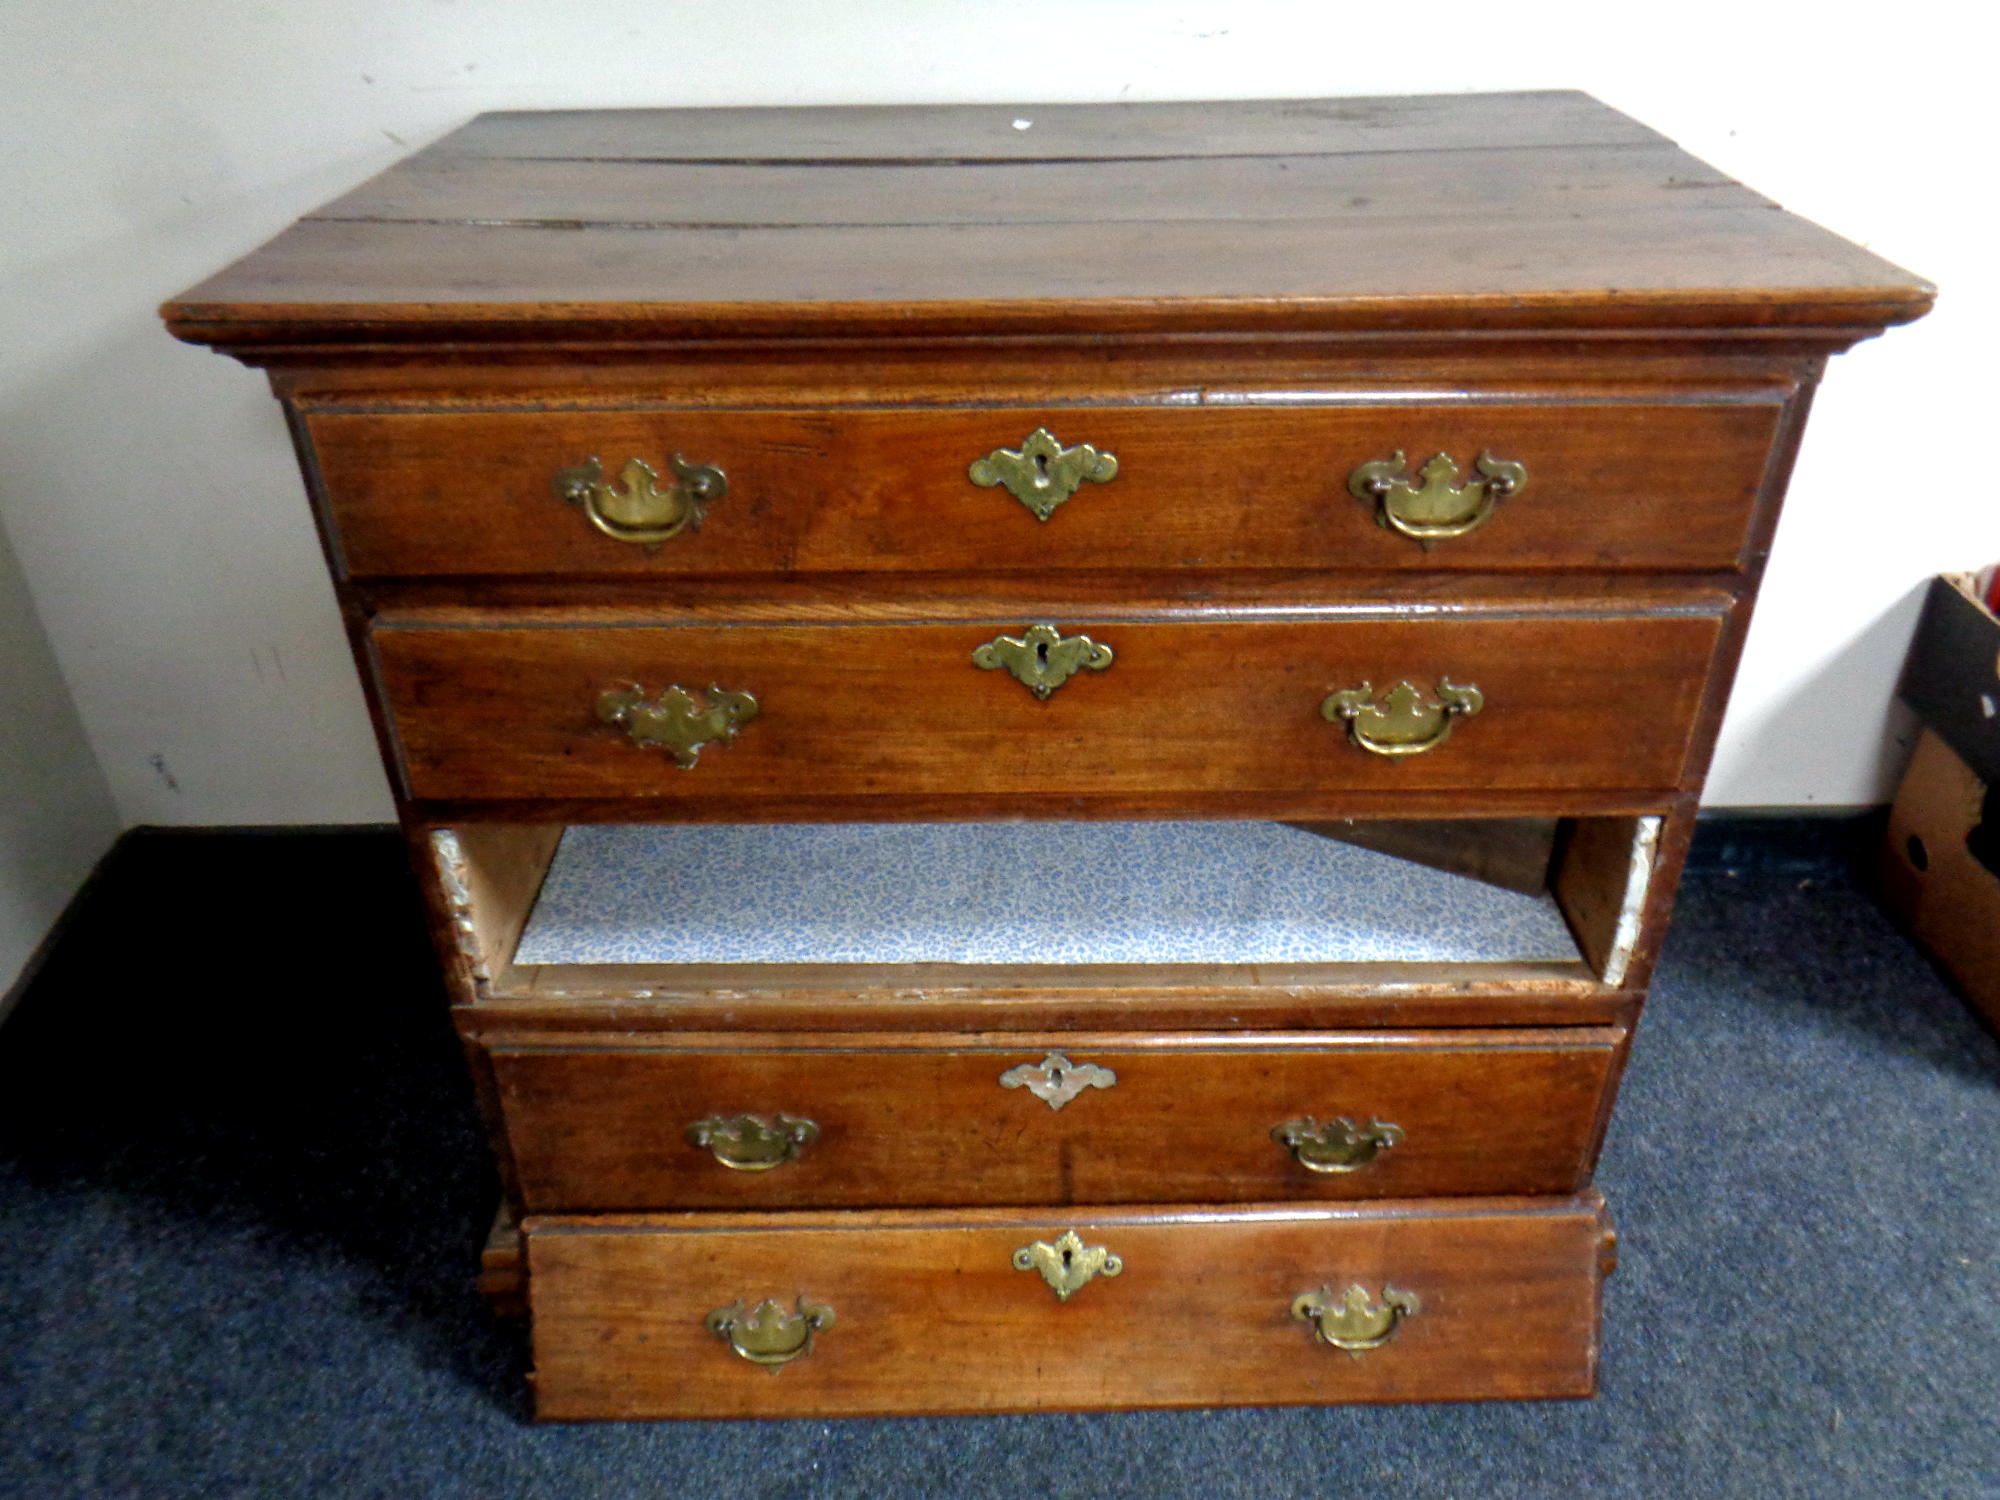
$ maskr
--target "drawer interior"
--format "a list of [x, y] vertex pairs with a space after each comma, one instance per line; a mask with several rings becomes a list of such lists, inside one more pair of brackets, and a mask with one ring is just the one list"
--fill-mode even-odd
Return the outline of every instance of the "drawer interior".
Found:
[[432, 845], [462, 951], [484, 999], [612, 1003], [703, 998], [818, 1005], [837, 996], [1051, 1000], [1058, 995], [1235, 995], [1260, 999], [1312, 992], [1486, 991], [1513, 987], [1595, 995], [1617, 986], [1636, 943], [1660, 825], [1656, 817], [1550, 819], [1542, 843], [1529, 820], [1340, 824], [1079, 822], [832, 825], [469, 825], [432, 831]]
[[1510, 890], [1276, 822], [1199, 822], [714, 825], [587, 825], [567, 829], [514, 955], [516, 965], [707, 962], [758, 963], [1169, 964], [1576, 960], [1578, 951], [1553, 897]]

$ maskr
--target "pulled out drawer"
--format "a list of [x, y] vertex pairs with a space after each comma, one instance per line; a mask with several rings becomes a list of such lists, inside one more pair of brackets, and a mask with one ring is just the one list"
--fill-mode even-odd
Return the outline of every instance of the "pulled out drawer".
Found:
[[1449, 398], [1407, 404], [702, 411], [655, 409], [313, 412], [305, 420], [341, 557], [352, 576], [704, 574], [806, 572], [1018, 572], [1099, 568], [1462, 569], [1560, 568], [1701, 570], [1737, 567], [1782, 408], [1775, 399], [1685, 403], [1485, 403]]
[[1721, 618], [1721, 605], [1696, 599], [1672, 609], [1516, 613], [1477, 605], [1429, 606], [1418, 619], [1381, 605], [1327, 610], [1312, 618], [974, 620], [955, 623], [620, 624], [556, 611], [528, 628], [483, 616], [442, 625], [411, 615], [378, 622], [370, 637], [410, 796], [421, 800], [644, 799], [660, 807], [923, 795], [1007, 801], [1046, 817], [1053, 798], [1325, 797], [1419, 791], [1573, 792], [1582, 789], [1670, 789], [1678, 784]]
[[1509, 1199], [1324, 1208], [940, 1211], [902, 1214], [676, 1215], [604, 1219], [530, 1219], [525, 1222], [538, 1415], [544, 1419], [798, 1416], [1590, 1396], [1595, 1386], [1600, 1290], [1612, 1236], [1596, 1194], [1560, 1200]]
[[697, 1208], [901, 1206], [1571, 1193], [1586, 1182], [1626, 1033], [1616, 1026], [1394, 1034], [1145, 1037], [1093, 1036], [798, 1039], [671, 1036], [648, 1044], [562, 1035], [488, 1039], [521, 1199], [530, 1213]]

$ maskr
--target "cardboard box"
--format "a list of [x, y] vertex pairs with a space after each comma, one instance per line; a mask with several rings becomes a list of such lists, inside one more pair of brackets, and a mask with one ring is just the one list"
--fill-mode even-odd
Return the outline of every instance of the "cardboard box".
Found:
[[1932, 580], [1897, 692], [1936, 733], [1987, 783], [2000, 783], [2000, 621], [1979, 599], [1969, 575], [1943, 575]]
[[2000, 797], [1993, 789], [2000, 784], [2000, 621], [1977, 599], [1968, 578], [1946, 576], [1933, 581], [1898, 691], [1926, 723], [1892, 807], [1877, 868], [1882, 901], [1953, 980], [1989, 1024], [2000, 1030]]

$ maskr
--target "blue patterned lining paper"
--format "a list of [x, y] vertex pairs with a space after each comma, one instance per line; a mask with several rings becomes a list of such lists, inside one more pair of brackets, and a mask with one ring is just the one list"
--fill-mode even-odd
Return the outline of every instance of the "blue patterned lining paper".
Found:
[[517, 951], [517, 964], [678, 962], [1261, 963], [1452, 960], [1575, 960], [1578, 954], [1552, 899], [1513, 893], [1277, 824], [1242, 822], [575, 827], [568, 829]]

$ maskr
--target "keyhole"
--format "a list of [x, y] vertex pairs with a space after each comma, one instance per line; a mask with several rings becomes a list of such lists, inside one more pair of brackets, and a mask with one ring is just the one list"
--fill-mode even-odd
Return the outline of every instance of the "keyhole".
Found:
[[1062, 1252], [1062, 1261], [1064, 1270], [1067, 1271], [1071, 1268], [1073, 1252], [1066, 1248]]
[[1033, 456], [1037, 472], [1036, 483], [1043, 485], [1048, 484], [1048, 460], [1045, 454], [1038, 453]]
[[[1046, 642], [1038, 641], [1036, 647], [1037, 657], [1040, 664], [1046, 666], [1048, 659], [1049, 648]], [[1058, 1073], [1051, 1076], [1059, 1076]]]
[[[1048, 1071], [1048, 1080], [1051, 1086], [1059, 1088], [1063, 1084], [1064, 1072], [1059, 1068], [1054, 1068]], [[1046, 659], [1046, 646], [1040, 648], [1042, 657]]]

